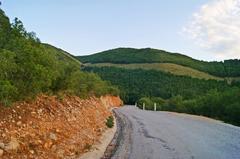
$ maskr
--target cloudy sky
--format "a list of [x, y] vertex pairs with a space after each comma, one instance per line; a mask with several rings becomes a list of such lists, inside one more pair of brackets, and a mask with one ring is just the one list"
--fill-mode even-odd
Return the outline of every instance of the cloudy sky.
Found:
[[143, 48], [148, 47], [167, 50], [168, 51], [182, 53], [198, 59], [211, 61], [212, 60], [219, 60], [236, 58], [240, 58], [240, 0], [149, 0], [121, 0], [117, 1], [109, 0], [50, 0], [33, 1], [31, 0], [2, 0], [2, 8], [11, 19], [17, 17], [22, 20], [25, 26], [28, 31], [35, 31], [42, 42], [50, 43], [67, 51], [75, 55], [83, 55], [90, 54], [109, 49], [120, 47], [128, 47]]

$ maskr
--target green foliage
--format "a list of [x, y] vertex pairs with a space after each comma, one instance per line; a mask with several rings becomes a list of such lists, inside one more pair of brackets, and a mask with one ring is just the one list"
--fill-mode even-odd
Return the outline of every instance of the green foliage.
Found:
[[8, 37], [10, 30], [10, 26], [9, 19], [1, 9], [0, 10], [0, 48], [2, 48], [4, 46], [8, 39]]
[[167, 101], [159, 97], [153, 97], [151, 98], [152, 102], [156, 104], [156, 109], [159, 110], [163, 110], [163, 106], [164, 106], [166, 102]]
[[68, 79], [67, 84], [68, 82], [68, 88], [69, 92], [84, 98], [91, 96], [96, 96], [98, 97], [104, 94], [110, 93], [117, 94], [117, 92], [113, 92], [114, 88], [107, 83], [108, 82], [102, 81], [100, 77], [93, 73], [86, 73], [79, 71], [75, 71], [77, 72], [73, 72]]
[[185, 108], [182, 103], [183, 103], [183, 97], [179, 95], [178, 95], [176, 96], [175, 96], [171, 98], [168, 100], [167, 101], [164, 105], [162, 109], [162, 110], [167, 111], [174, 111], [181, 112], [185, 112]]
[[142, 97], [144, 98], [139, 99], [137, 103], [139, 108], [143, 109], [141, 108], [143, 108], [143, 104], [145, 104], [145, 109], [148, 110], [153, 110], [154, 108], [153, 109], [154, 105], [151, 99], [146, 97]]
[[87, 97], [93, 95], [99, 96], [110, 93], [118, 94], [118, 89], [103, 81], [97, 76], [92, 73], [84, 73], [80, 71], [80, 67], [81, 63], [75, 59], [69, 54], [55, 47], [45, 44], [41, 44], [35, 33], [26, 31], [22, 22], [17, 17], [11, 25], [9, 20], [0, 8], [0, 103], [4, 105], [9, 105], [13, 102], [26, 99], [27, 98], [33, 98], [40, 93], [52, 93], [56, 94], [59, 92], [70, 92], [81, 97]]
[[201, 71], [180, 65], [176, 64], [168, 63], [145, 63], [121, 64], [103, 63], [98, 63], [94, 64], [84, 64], [88, 66], [102, 67], [107, 66], [124, 68], [129, 69], [138, 69], [153, 70], [157, 70], [169, 73], [176, 75], [183, 76], [189, 76], [193, 78], [206, 79], [206, 80], [211, 79], [220, 80], [224, 80], [224, 78], [217, 77]]
[[120, 95], [124, 102], [128, 104], [134, 104], [138, 100], [143, 97], [160, 97], [164, 99], [168, 99], [175, 96], [180, 95], [184, 98], [189, 99], [194, 98], [197, 96], [205, 94], [208, 91], [212, 89], [223, 90], [231, 86], [227, 84], [228, 83], [224, 81], [208, 80], [202, 80], [188, 77], [184, 76], [177, 76], [159, 71], [153, 70], [144, 70], [140, 69], [134, 70], [125, 69], [112, 67], [85, 67], [83, 70], [96, 73], [103, 79], [109, 81], [114, 85], [118, 86], [120, 90]]
[[113, 116], [110, 116], [107, 118], [106, 125], [108, 128], [112, 128], [114, 125], [114, 120]]
[[[229, 88], [222, 92], [218, 91], [215, 89], [213, 89], [209, 91], [204, 95], [196, 97], [193, 99], [183, 99], [183, 97], [178, 95], [171, 98], [160, 103], [162, 104], [161, 109], [157, 110], [171, 111], [183, 113], [187, 113], [192, 114], [201, 115], [221, 120], [237, 125], [240, 125], [240, 88], [236, 87], [232, 87], [234, 88]], [[150, 105], [153, 103], [159, 103], [154, 101], [154, 98], [141, 98], [138, 102], [141, 109], [142, 101], [149, 104], [146, 105]], [[152, 106], [149, 110], [153, 110]]]
[[142, 108], [144, 102], [146, 110], [154, 110], [154, 103], [157, 103], [157, 110], [170, 111], [202, 115], [222, 120], [233, 124], [240, 125], [239, 115], [240, 113], [240, 86], [239, 82], [234, 82], [230, 85], [225, 81], [207, 80], [203, 80], [182, 76], [177, 76], [159, 71], [151, 70], [134, 70], [112, 67], [85, 67], [83, 70], [97, 73], [105, 80], [109, 81], [120, 88], [120, 95], [126, 104], [134, 104], [137, 100], [138, 107]]
[[120, 48], [116, 49], [110, 50], [95, 54], [87, 56], [81, 56], [77, 58], [84, 63], [112, 63], [116, 64], [151, 63], [169, 63], [176, 64], [189, 67], [209, 74], [221, 77], [236, 77], [240, 76], [240, 60], [227, 60], [223, 62], [209, 62], [196, 60], [186, 56], [176, 53], [170, 53], [162, 50], [158, 50], [149, 48], [143, 49], [124, 48]]
[[1, 81], [0, 79], [0, 100], [1, 104], [6, 105], [4, 106], [9, 106], [13, 101], [16, 97], [17, 92], [17, 88], [8, 81]]

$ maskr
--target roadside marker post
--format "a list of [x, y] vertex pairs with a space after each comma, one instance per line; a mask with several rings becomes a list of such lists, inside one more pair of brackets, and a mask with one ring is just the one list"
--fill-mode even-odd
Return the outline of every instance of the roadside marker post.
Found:
[[137, 103], [135, 103], [135, 107], [137, 107]]
[[156, 105], [156, 103], [154, 103], [154, 111], [156, 111], [157, 110]]
[[145, 110], [145, 103], [143, 103], [143, 110]]

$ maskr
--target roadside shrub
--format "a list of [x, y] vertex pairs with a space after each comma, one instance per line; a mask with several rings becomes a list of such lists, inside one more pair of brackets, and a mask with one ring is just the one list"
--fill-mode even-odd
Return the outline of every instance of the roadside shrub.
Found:
[[166, 102], [167, 101], [159, 97], [152, 97], [151, 99], [153, 103], [156, 103], [156, 107], [158, 111], [159, 111], [163, 109], [163, 106]]
[[147, 97], [142, 97], [144, 98], [139, 99], [137, 103], [139, 108], [142, 109], [143, 109], [143, 105], [145, 102], [145, 109], [148, 110], [153, 110], [154, 109], [154, 105], [151, 99]]
[[108, 128], [112, 128], [114, 125], [114, 120], [113, 116], [109, 116], [107, 119], [106, 124]]

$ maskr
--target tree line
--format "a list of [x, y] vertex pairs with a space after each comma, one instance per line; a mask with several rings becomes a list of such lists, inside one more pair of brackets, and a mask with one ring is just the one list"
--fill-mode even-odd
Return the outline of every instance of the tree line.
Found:
[[102, 79], [109, 81], [114, 85], [118, 86], [121, 91], [121, 96], [125, 103], [129, 104], [133, 104], [139, 99], [143, 97], [160, 97], [164, 99], [168, 99], [175, 96], [180, 95], [186, 99], [190, 99], [203, 94], [212, 89], [216, 89], [223, 92], [226, 88], [233, 87], [225, 81], [207, 80], [193, 78], [186, 76], [179, 76], [155, 70], [147, 70], [137, 69], [133, 70], [113, 67], [85, 67], [84, 69], [85, 71], [97, 73]]
[[209, 91], [205, 94], [191, 99], [185, 99], [180, 95], [178, 95], [166, 100], [159, 97], [144, 97], [140, 99], [137, 101], [138, 107], [142, 109], [143, 107], [143, 103], [145, 103], [145, 108], [148, 110], [154, 110], [154, 104], [156, 104], [156, 107], [158, 111], [170, 111], [184, 113], [199, 115], [201, 115], [213, 118], [220, 120], [240, 126], [240, 88], [238, 87], [232, 87], [234, 88], [229, 88], [227, 89], [223, 92], [216, 89], [213, 89]]

